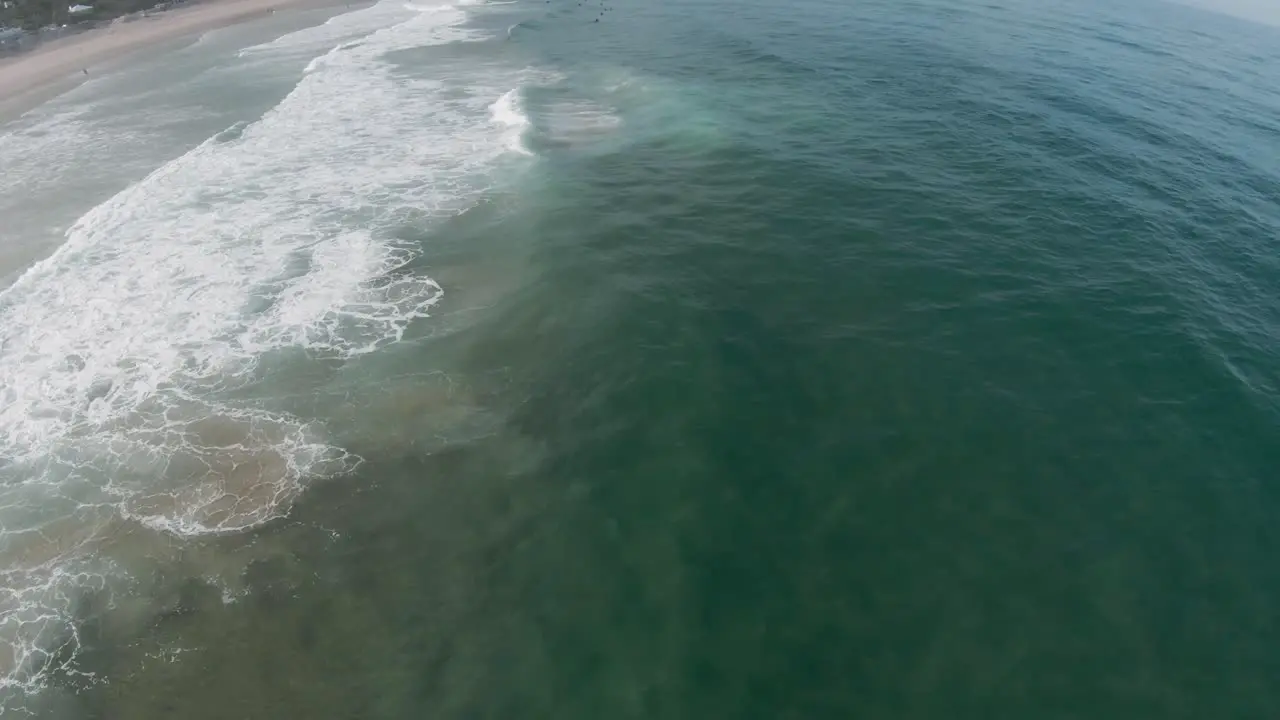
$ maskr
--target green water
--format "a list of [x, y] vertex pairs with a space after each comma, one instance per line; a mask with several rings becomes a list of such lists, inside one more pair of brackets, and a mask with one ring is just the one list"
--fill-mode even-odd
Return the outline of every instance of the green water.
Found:
[[66, 714], [98, 718], [1274, 718], [1280, 710], [1280, 532], [1280, 349], [1280, 92], [1280, 31], [1150, 0], [1055, 7], [1031, 2], [736, 2], [551, 0], [475, 17], [496, 39], [473, 46], [438, 46], [397, 58], [407, 76], [427, 76], [440, 59], [533, 64], [556, 72], [522, 89], [529, 151], [477, 206], [441, 226], [404, 228], [446, 296], [403, 342], [337, 371], [326, 387], [355, 399], [329, 427], [366, 461], [354, 474], [309, 487], [286, 518], [242, 537], [197, 540], [187, 549], [266, 547], [246, 570], [244, 596], [226, 603], [214, 585], [176, 574], [137, 581], [168, 589], [167, 608], [141, 634], [91, 621], [80, 668], [111, 679], [66, 699]]

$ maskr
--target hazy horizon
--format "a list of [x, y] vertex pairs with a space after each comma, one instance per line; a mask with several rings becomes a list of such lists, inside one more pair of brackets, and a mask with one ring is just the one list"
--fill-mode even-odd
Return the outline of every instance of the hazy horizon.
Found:
[[1273, 0], [1174, 0], [1179, 3], [1266, 24], [1280, 26], [1280, 5]]

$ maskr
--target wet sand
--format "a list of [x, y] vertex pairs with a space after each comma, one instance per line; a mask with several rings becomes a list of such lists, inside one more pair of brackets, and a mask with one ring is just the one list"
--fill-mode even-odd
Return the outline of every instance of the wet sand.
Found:
[[59, 85], [64, 81], [73, 81], [87, 70], [91, 75], [97, 66], [158, 43], [256, 18], [288, 6], [332, 4], [319, 0], [212, 0], [207, 2], [173, 10], [125, 23], [121, 22], [73, 36], [52, 41], [31, 52], [0, 62], [0, 104], [9, 104]]

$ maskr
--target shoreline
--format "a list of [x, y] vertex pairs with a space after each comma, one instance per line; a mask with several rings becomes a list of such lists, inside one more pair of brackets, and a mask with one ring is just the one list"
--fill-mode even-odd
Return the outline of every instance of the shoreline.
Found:
[[48, 98], [49, 93], [58, 94], [78, 84], [77, 75], [134, 53], [165, 42], [266, 16], [284, 8], [334, 5], [340, 0], [207, 0], [198, 4], [171, 10], [161, 14], [127, 23], [118, 23], [52, 41], [27, 53], [0, 61], [0, 113], [17, 105], [34, 105]]

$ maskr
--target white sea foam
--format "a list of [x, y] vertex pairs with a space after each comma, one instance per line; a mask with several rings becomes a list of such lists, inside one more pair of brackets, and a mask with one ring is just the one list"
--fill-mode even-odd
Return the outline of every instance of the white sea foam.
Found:
[[[443, 67], [429, 79], [407, 79], [383, 58], [396, 50], [470, 39], [461, 9], [445, 6], [410, 13], [397, 1], [338, 17], [323, 31], [282, 37], [275, 50], [331, 44], [287, 97], [257, 121], [219, 134], [82, 216], [67, 233], [64, 245], [0, 293], [0, 691], [0, 712], [15, 689], [36, 689], [46, 681], [51, 658], [65, 663], [79, 647], [73, 610], [85, 593], [115, 593], [128, 586], [128, 577], [112, 559], [115, 532], [179, 535], [237, 532], [281, 515], [309, 481], [350, 471], [360, 460], [326, 441], [323, 426], [261, 403], [236, 399], [262, 382], [265, 358], [291, 351], [340, 361], [394, 342], [440, 298], [440, 288], [414, 266], [417, 249], [393, 238], [404, 219], [451, 215], [470, 205], [490, 181], [486, 171], [511, 145], [511, 132], [527, 125], [512, 87], [519, 74]], [[447, 92], [464, 83], [468, 93]]]
[[370, 6], [332, 17], [322, 24], [289, 33], [269, 42], [243, 49], [238, 54], [241, 58], [274, 57], [290, 54], [323, 53], [345, 42], [366, 37], [375, 32], [424, 12], [449, 11], [450, 7], [446, 5], [423, 6], [421, 10], [410, 9], [402, 3], [382, 2]]
[[[137, 128], [115, 127], [85, 120], [92, 108], [80, 106], [26, 119], [8, 132], [0, 133], [0, 166], [3, 170], [5, 182], [0, 188], [0, 213], [6, 217], [32, 196], [56, 192], [78, 173], [83, 173], [86, 165], [97, 171], [96, 158], [106, 154], [101, 148], [113, 141], [126, 148], [142, 148], [146, 142], [146, 134]], [[167, 115], [156, 119], [161, 122], [169, 122]], [[124, 156], [126, 163], [130, 155], [126, 152]]]
[[529, 156], [531, 152], [524, 146], [523, 137], [530, 124], [530, 120], [524, 113], [520, 96], [519, 89], [512, 89], [502, 95], [491, 107], [491, 117], [494, 122], [507, 128], [504, 134], [504, 139], [507, 145], [512, 151]]

